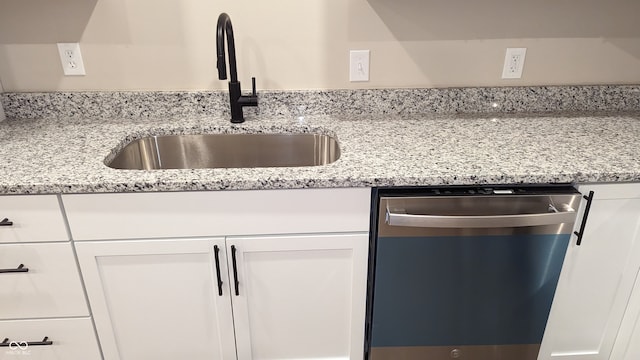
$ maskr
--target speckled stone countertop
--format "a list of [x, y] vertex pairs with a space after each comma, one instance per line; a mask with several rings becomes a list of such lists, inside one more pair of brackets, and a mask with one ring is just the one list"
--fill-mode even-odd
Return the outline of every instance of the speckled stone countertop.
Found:
[[[0, 100], [8, 119], [0, 123], [0, 194], [112, 192], [384, 186], [417, 185], [640, 181], [640, 85], [601, 86], [587, 86], [350, 90], [258, 91], [260, 107], [244, 109], [248, 121], [239, 125], [229, 123], [228, 95], [225, 91], [181, 92], [94, 92], [0, 93]], [[337, 137], [341, 150], [341, 157], [332, 164], [317, 167], [174, 170], [118, 170], [107, 167], [104, 162], [129, 141], [149, 135], [228, 132], [323, 133]]]
[[[233, 125], [223, 116], [193, 116], [170, 119], [140, 118], [135, 120], [120, 118], [95, 120], [84, 118], [27, 119], [10, 119], [0, 122], [0, 194], [158, 191], [386, 186], [391, 185], [424, 185], [640, 181], [640, 113], [615, 113], [607, 115], [521, 115], [507, 114], [443, 115], [431, 114], [385, 115], [331, 115], [251, 117], [243, 124]], [[325, 166], [289, 168], [216, 169], [143, 171], [110, 169], [104, 161], [131, 140], [149, 135], [187, 133], [224, 133], [228, 132], [257, 132], [324, 133], [337, 137], [341, 150], [341, 157], [335, 162]]]

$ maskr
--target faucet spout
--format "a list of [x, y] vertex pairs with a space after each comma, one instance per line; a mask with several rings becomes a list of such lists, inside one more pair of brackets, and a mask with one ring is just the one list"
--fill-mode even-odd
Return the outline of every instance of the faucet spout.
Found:
[[235, 53], [235, 44], [232, 24], [229, 15], [225, 13], [221, 13], [218, 19], [217, 26], [217, 40], [216, 44], [217, 50], [217, 67], [220, 81], [227, 79], [225, 52], [224, 46], [225, 44], [225, 32], [226, 34], [226, 38], [229, 55], [229, 64], [231, 75], [231, 82], [237, 82], [237, 69]]
[[255, 83], [255, 78], [252, 78], [253, 86], [253, 90], [251, 95], [242, 95], [241, 87], [237, 77], [237, 69], [235, 49], [235, 44], [232, 24], [229, 15], [225, 13], [221, 13], [218, 18], [217, 25], [216, 40], [218, 76], [221, 81], [227, 79], [225, 52], [224, 48], [226, 35], [227, 50], [229, 59], [229, 69], [230, 73], [229, 90], [231, 114], [231, 122], [236, 123], [244, 122], [243, 107], [248, 106], [257, 106], [258, 104]]

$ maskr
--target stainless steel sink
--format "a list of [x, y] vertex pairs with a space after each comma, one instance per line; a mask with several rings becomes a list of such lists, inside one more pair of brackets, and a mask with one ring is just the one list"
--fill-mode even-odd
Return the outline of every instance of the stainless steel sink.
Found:
[[128, 144], [106, 165], [116, 169], [137, 169], [141, 170], [172, 169], [224, 168], [287, 167], [314, 166], [325, 165], [336, 161], [341, 153], [337, 142], [332, 136], [313, 134], [204, 134], [202, 135], [173, 135], [144, 137]]

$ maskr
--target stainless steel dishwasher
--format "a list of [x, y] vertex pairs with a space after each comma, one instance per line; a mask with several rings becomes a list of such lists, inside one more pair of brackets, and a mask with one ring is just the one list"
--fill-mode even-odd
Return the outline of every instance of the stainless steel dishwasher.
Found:
[[374, 189], [372, 227], [365, 353], [369, 360], [434, 360], [457, 359], [488, 360], [536, 360], [567, 247], [571, 238], [577, 210], [582, 197], [573, 187], [564, 185], [543, 186], [519, 186]]

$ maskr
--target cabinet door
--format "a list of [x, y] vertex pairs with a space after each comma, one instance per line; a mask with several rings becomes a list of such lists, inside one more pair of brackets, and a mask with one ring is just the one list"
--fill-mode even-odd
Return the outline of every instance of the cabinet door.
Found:
[[[151, 240], [96, 242], [85, 242], [76, 244], [78, 256], [95, 322], [105, 359], [152, 359], [156, 360], [195, 359], [235, 359], [235, 348], [232, 317], [223, 238], [217, 239]], [[216, 264], [216, 246], [218, 250], [222, 296], [219, 291]]]
[[[596, 360], [609, 359], [616, 336], [631, 293], [640, 262], [640, 184], [619, 184], [582, 186], [578, 189], [585, 195], [592, 189], [595, 194], [581, 246], [577, 246], [574, 242], [569, 245], [541, 348], [539, 359], [564, 359]], [[582, 217], [578, 216], [577, 228]]]
[[363, 359], [368, 234], [364, 233], [346, 235], [325, 235], [227, 238], [227, 247], [230, 275], [237, 273], [238, 284], [236, 293], [232, 282], [232, 298], [239, 360], [288, 359]]

